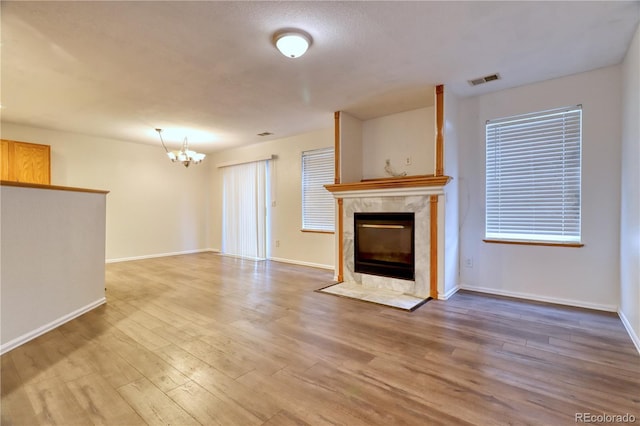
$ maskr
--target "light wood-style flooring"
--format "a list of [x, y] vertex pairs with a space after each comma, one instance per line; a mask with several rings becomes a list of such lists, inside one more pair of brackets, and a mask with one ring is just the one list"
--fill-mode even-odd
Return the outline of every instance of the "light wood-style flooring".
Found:
[[194, 425], [440, 425], [575, 424], [575, 413], [632, 414], [640, 424], [640, 358], [617, 315], [461, 292], [446, 301], [431, 301], [412, 313], [313, 291], [332, 282], [330, 271], [277, 263], [244, 261], [207, 253], [107, 265], [107, 304], [1, 356], [1, 425]]

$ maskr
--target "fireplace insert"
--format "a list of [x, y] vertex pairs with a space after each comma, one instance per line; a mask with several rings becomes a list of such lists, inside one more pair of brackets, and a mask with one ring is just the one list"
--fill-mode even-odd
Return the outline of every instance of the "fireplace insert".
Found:
[[414, 233], [414, 213], [354, 213], [354, 234], [355, 272], [409, 280], [414, 280], [415, 276]]

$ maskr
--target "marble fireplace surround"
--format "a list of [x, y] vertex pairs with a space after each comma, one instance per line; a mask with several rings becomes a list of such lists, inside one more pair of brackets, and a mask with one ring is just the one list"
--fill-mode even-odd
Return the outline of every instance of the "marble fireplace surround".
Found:
[[[429, 297], [429, 260], [430, 256], [429, 247], [429, 197], [425, 196], [376, 196], [378, 197], [354, 198], [344, 199], [343, 208], [343, 249], [344, 281], [359, 284], [366, 288], [380, 288], [398, 291], [402, 293], [423, 297]], [[415, 236], [415, 279], [412, 281], [355, 272], [354, 249], [354, 216], [355, 212], [373, 213], [390, 212], [413, 212], [415, 216], [414, 230]]]
[[[433, 196], [440, 199], [444, 194], [444, 187], [450, 178], [446, 176], [440, 177], [408, 178], [374, 181], [365, 181], [360, 183], [327, 185], [327, 188], [342, 205], [341, 230], [341, 247], [338, 251], [342, 266], [343, 282], [360, 287], [362, 291], [382, 289], [426, 299], [433, 294], [432, 287], [433, 272], [437, 271], [439, 265], [430, 265], [434, 258], [431, 242]], [[377, 213], [382, 212], [412, 212], [416, 215], [414, 229], [415, 235], [415, 277], [414, 281], [358, 273], [354, 272], [354, 216], [355, 212]], [[444, 223], [442, 216], [436, 213], [437, 230], [443, 229]], [[436, 252], [443, 253], [442, 238], [437, 238]]]

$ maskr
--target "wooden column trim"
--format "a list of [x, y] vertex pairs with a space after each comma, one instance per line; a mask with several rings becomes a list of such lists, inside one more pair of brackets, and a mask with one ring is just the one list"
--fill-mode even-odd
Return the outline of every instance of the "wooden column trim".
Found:
[[438, 195], [431, 195], [430, 198], [430, 297], [436, 299], [438, 294], [437, 290], [438, 274]]
[[436, 153], [435, 151], [436, 159], [436, 165], [435, 176], [444, 176], [444, 135], [443, 131], [444, 121], [444, 85], [437, 85], [436, 88]]
[[338, 258], [337, 281], [342, 283], [344, 280], [344, 263], [343, 256], [344, 252], [343, 247], [343, 201], [342, 197], [337, 199], [338, 207]]
[[[338, 282], [344, 282], [344, 262], [343, 255], [344, 251], [343, 230], [343, 198], [337, 198], [338, 210], [338, 227], [337, 231], [338, 247], [338, 262], [336, 274]], [[334, 158], [334, 184], [341, 184], [340, 159], [340, 148], [341, 144], [340, 131], [340, 112], [336, 111], [334, 114]]]
[[337, 184], [341, 183], [340, 162], [340, 148], [341, 144], [340, 135], [340, 112], [336, 111], [334, 114], [334, 132], [335, 130], [334, 139], [334, 163], [335, 167], [334, 174], [334, 183]]

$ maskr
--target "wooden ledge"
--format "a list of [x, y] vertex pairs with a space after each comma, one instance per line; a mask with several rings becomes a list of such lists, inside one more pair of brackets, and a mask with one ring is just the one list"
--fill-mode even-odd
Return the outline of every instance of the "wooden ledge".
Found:
[[29, 183], [9, 181], [2, 180], [0, 183], [1, 186], [7, 186], [29, 188], [41, 189], [48, 190], [57, 190], [77, 192], [95, 193], [104, 194], [108, 194], [110, 191], [80, 188], [61, 186], [52, 185], [48, 185]]
[[440, 187], [444, 186], [451, 180], [451, 176], [408, 176], [410, 177], [376, 179], [366, 180], [359, 182], [324, 185], [328, 191], [333, 193], [347, 191], [377, 190], [386, 189], [429, 187]]
[[328, 234], [335, 234], [335, 231], [318, 230], [308, 229], [302, 229], [299, 231], [306, 233]]
[[562, 247], [577, 248], [585, 247], [583, 243], [572, 243], [554, 242], [536, 241], [514, 240], [483, 239], [483, 242], [487, 243], [498, 244], [524, 245], [537, 246]]

